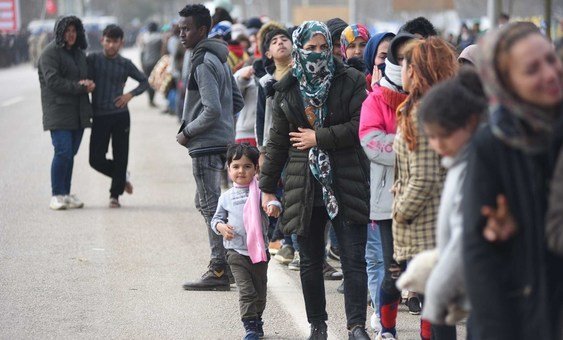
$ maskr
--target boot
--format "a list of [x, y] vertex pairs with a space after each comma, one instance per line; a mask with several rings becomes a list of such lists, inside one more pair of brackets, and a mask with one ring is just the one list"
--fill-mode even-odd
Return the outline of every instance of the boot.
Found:
[[204, 273], [199, 281], [191, 282], [186, 282], [183, 286], [184, 290], [195, 291], [230, 291], [230, 284], [228, 276], [226, 272], [226, 264], [217, 262], [211, 261], [208, 267], [208, 271]]
[[327, 326], [325, 321], [321, 321], [319, 322], [315, 322], [311, 324], [311, 332], [309, 337], [308, 340], [326, 340], [328, 339]]
[[370, 338], [366, 331], [364, 326], [360, 325], [354, 325], [349, 331], [349, 340], [370, 340]]
[[245, 319], [247, 320], [243, 320], [244, 327], [246, 332], [244, 337], [243, 340], [259, 340], [259, 336], [257, 331], [258, 325], [258, 320], [256, 319]]

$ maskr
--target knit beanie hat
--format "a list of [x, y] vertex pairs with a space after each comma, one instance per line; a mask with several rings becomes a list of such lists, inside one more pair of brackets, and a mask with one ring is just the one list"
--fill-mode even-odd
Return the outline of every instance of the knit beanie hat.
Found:
[[334, 18], [327, 21], [326, 24], [330, 32], [332, 41], [339, 41], [341, 35], [343, 31], [348, 25], [345, 21], [339, 18]]

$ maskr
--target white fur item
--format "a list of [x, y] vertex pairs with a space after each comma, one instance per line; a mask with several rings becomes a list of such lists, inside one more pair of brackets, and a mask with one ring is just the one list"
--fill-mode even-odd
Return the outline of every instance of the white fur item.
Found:
[[400, 276], [396, 283], [397, 288], [401, 290], [405, 289], [417, 293], [424, 294], [427, 281], [438, 259], [438, 249], [433, 249], [424, 251], [415, 256], [408, 264], [406, 271]]

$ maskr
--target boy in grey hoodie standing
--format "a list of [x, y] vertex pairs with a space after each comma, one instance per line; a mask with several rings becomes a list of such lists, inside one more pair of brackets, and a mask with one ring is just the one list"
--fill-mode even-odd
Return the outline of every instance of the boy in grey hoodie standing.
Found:
[[211, 250], [211, 260], [207, 271], [199, 281], [184, 283], [183, 288], [187, 290], [230, 290], [230, 285], [225, 257], [226, 253], [221, 236], [214, 233], [209, 226], [216, 209], [220, 194], [221, 172], [224, 168], [227, 146], [235, 140], [234, 115], [244, 107], [243, 99], [227, 63], [228, 50], [226, 42], [207, 38], [211, 25], [211, 18], [209, 10], [201, 4], [185, 6], [179, 13], [181, 17], [179, 24], [181, 42], [186, 49], [193, 49], [190, 64], [181, 128], [176, 137], [179, 144], [187, 147], [192, 158], [193, 174], [197, 185], [196, 206], [205, 219]]

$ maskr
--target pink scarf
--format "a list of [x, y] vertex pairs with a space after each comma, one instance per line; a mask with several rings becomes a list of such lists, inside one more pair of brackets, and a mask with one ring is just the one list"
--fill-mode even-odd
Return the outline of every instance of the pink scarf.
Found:
[[243, 209], [243, 219], [247, 237], [247, 245], [249, 256], [253, 264], [267, 261], [264, 242], [262, 220], [260, 200], [260, 192], [256, 178], [253, 179], [249, 186], [249, 192], [248, 197]]

